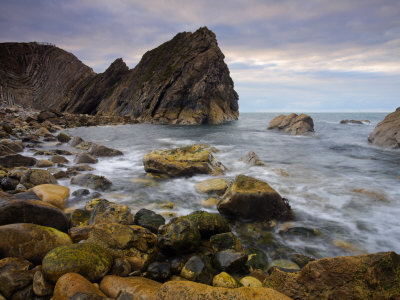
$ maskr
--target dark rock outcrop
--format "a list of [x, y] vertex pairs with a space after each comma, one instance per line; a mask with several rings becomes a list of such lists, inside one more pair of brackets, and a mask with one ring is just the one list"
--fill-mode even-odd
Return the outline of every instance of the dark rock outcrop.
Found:
[[314, 124], [312, 118], [306, 114], [302, 114], [298, 115], [293, 113], [286, 116], [284, 115], [280, 115], [273, 119], [269, 124], [267, 129], [269, 130], [273, 129], [277, 129], [292, 135], [305, 135], [314, 133]]
[[371, 134], [368, 138], [368, 141], [378, 146], [393, 148], [400, 148], [400, 106], [396, 111], [387, 115], [383, 121], [379, 123]]
[[228, 68], [224, 61], [224, 56], [219, 47], [214, 33], [204, 27], [193, 33], [187, 32], [179, 33], [171, 40], [150, 51], [146, 52], [137, 66], [130, 70], [121, 59], [116, 59], [104, 73], [96, 74], [73, 55], [52, 45], [33, 43], [0, 43], [0, 100], [32, 107], [38, 109], [48, 109], [78, 113], [96, 114], [106, 113], [123, 116], [128, 114], [141, 122], [184, 124], [200, 124], [207, 123], [216, 124], [238, 119], [238, 96], [233, 87]]

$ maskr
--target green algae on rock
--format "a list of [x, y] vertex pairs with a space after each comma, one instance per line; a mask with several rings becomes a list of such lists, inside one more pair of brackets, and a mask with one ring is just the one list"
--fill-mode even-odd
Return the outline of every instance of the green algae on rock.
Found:
[[58, 247], [49, 252], [43, 259], [42, 266], [42, 271], [46, 279], [54, 283], [63, 275], [69, 273], [74, 272], [80, 274], [89, 280], [93, 282], [97, 281], [106, 275], [111, 267], [112, 266], [113, 258], [107, 249], [95, 244], [89, 243], [81, 243], [79, 244], [75, 244]]

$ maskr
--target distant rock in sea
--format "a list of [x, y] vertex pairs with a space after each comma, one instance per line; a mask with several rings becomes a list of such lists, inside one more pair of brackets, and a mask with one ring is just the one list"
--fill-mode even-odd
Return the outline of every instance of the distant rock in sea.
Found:
[[385, 117], [383, 121], [378, 124], [368, 138], [368, 141], [375, 145], [384, 147], [395, 148], [397, 149], [400, 148], [400, 107], [398, 107], [395, 112], [389, 114]]
[[309, 115], [303, 114], [298, 115], [294, 113], [287, 116], [282, 114], [271, 120], [267, 129], [269, 130], [276, 129], [281, 130], [292, 135], [305, 135], [309, 134], [314, 133], [314, 123], [312, 119]]
[[179, 33], [171, 40], [144, 54], [141, 60], [134, 69], [129, 69], [121, 58], [114, 61], [104, 73], [98, 74], [78, 60], [74, 55], [52, 45], [37, 43], [0, 43], [0, 100], [10, 104], [17, 104], [41, 110], [47, 109], [77, 113], [95, 114], [104, 113], [122, 116], [131, 116], [141, 122], [180, 124], [218, 124], [238, 119], [238, 97], [222, 52], [218, 46], [215, 34], [204, 26], [193, 33], [187, 32]]
[[342, 120], [341, 119], [340, 124], [357, 124], [361, 125], [364, 124], [368, 124], [371, 122], [368, 120], [353, 120], [345, 119], [347, 120]]

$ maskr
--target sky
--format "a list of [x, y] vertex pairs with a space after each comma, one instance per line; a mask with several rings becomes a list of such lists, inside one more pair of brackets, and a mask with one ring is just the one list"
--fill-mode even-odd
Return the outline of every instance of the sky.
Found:
[[76, 55], [79, 59], [98, 73], [102, 72], [117, 58], [122, 57], [131, 69], [137, 64], [145, 52], [172, 38], [179, 32], [186, 31], [195, 32], [199, 27], [206, 26], [214, 32], [229, 68], [239, 97], [240, 112], [289, 112], [394, 111], [400, 104], [400, 0], [191, 0], [67, 0], [0, 0], [0, 42], [49, 42]]

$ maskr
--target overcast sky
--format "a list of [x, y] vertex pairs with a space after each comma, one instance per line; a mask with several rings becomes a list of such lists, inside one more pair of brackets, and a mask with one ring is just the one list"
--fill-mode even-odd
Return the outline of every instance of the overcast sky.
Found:
[[194, 0], [148, 0], [144, 1], [128, 0], [0, 0], [0, 42], [46, 41], [71, 52], [97, 72], [103, 72], [117, 57], [122, 57], [129, 67], [133, 68], [145, 52], [172, 38], [177, 33], [183, 31], [194, 31], [203, 25], [215, 32], [239, 96], [240, 111], [283, 111], [298, 112], [333, 111], [392, 111], [400, 105], [400, 0]]

